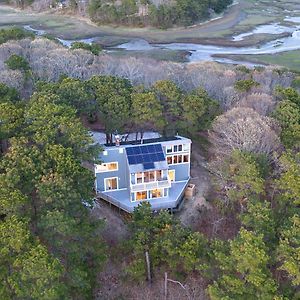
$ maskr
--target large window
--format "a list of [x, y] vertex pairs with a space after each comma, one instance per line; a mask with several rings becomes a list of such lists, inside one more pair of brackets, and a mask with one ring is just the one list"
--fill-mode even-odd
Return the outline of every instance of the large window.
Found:
[[163, 189], [153, 189], [155, 190], [151, 190], [150, 193], [150, 197], [153, 198], [158, 198], [163, 197]]
[[136, 195], [136, 199], [137, 201], [142, 200], [146, 200], [147, 198], [147, 191], [139, 191], [141, 192], [137, 192]]
[[168, 195], [168, 189], [152, 189], [154, 190], [141, 191], [137, 192], [134, 194], [132, 196], [133, 201], [149, 200], [157, 198], [167, 197]]
[[188, 163], [189, 161], [189, 154], [185, 154], [183, 155], [179, 154], [181, 155], [173, 155], [167, 156], [167, 162], [169, 165], [173, 164], [177, 164]]
[[96, 165], [96, 172], [99, 173], [104, 172], [117, 171], [118, 169], [118, 162], [112, 162], [108, 163], [103, 163], [100, 165]]
[[146, 183], [155, 181], [155, 173], [154, 171], [150, 171], [148, 172], [144, 172], [144, 182]]
[[156, 170], [158, 171], [154, 171], [140, 172], [136, 173], [136, 184], [147, 183], [151, 182], [158, 181], [162, 180], [162, 170]]
[[118, 189], [118, 179], [117, 177], [113, 177], [111, 178], [106, 178], [104, 179], [104, 183], [105, 191], [114, 190]]

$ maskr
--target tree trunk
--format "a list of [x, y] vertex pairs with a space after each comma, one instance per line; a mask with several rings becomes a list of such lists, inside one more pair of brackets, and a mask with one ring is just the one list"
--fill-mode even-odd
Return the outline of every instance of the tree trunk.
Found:
[[0, 153], [4, 154], [5, 153], [7, 152], [8, 146], [8, 140], [6, 139], [2, 139], [4, 140], [0, 140]]
[[151, 273], [150, 264], [150, 260], [148, 251], [145, 251], [145, 255], [147, 268], [147, 278], [150, 283], [152, 282]]
[[167, 272], [165, 272], [164, 281], [164, 300], [167, 300], [167, 293], [168, 295], [167, 286], [167, 280], [168, 282], [167, 276]]

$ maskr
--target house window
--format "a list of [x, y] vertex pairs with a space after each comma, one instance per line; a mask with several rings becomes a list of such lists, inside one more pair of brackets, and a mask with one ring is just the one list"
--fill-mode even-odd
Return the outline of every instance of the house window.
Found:
[[182, 155], [178, 155], [178, 163], [182, 163]]
[[173, 158], [173, 164], [177, 164], [178, 162], [178, 157], [176, 154]]
[[172, 150], [172, 146], [166, 146], [166, 153], [172, 153], [173, 149]]
[[151, 195], [152, 197], [150, 198], [158, 198], [163, 197], [163, 189], [154, 189], [156, 190], [151, 190]]
[[118, 179], [117, 177], [113, 177], [111, 178], [106, 178], [104, 179], [104, 183], [105, 191], [114, 190], [118, 189]]
[[168, 175], [171, 182], [174, 182], [175, 180], [175, 170], [168, 170]]
[[144, 182], [146, 183], [150, 181], [148, 172], [144, 172], [143, 175], [144, 173]]
[[149, 174], [149, 180], [150, 182], [155, 181], [155, 171], [148, 172]]
[[166, 189], [168, 188], [164, 189], [164, 197], [167, 197], [168, 195], [168, 189]]
[[167, 162], [170, 166], [170, 164], [175, 164], [188, 163], [189, 161], [189, 155], [187, 154], [185, 155], [179, 155], [167, 156]]
[[183, 161], [184, 163], [188, 163], [189, 161], [189, 155], [183, 155]]
[[166, 153], [168, 154], [173, 153], [184, 152], [182, 151], [186, 152], [189, 151], [189, 144], [177, 144], [179, 145], [166, 146]]
[[155, 172], [153, 171], [148, 171], [150, 172], [146, 172], [142, 173], [144, 174], [144, 182], [146, 183], [155, 181]]
[[147, 199], [147, 191], [139, 191], [141, 192], [137, 192], [136, 195], [136, 200], [138, 201]]
[[138, 172], [136, 175], [137, 177], [137, 181], [136, 179], [137, 184], [142, 183], [143, 183], [143, 173], [142, 172]]
[[156, 172], [156, 180], [158, 181], [162, 180], [162, 172], [163, 171], [159, 170], [157, 171]]
[[103, 163], [100, 165], [96, 165], [96, 172], [99, 173], [104, 172], [117, 171], [118, 169], [118, 162], [112, 162], [108, 163]]
[[183, 144], [183, 151], [186, 151], [184, 152], [189, 151], [189, 144]]

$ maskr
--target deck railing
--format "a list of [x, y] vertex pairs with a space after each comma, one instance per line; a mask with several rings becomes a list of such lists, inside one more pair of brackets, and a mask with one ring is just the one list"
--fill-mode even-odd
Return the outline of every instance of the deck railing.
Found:
[[163, 188], [167, 188], [171, 187], [171, 180], [169, 179], [164, 179], [166, 180], [162, 180], [151, 182], [136, 184], [131, 184], [130, 189], [131, 187], [131, 192], [135, 192], [147, 190], [158, 189]]

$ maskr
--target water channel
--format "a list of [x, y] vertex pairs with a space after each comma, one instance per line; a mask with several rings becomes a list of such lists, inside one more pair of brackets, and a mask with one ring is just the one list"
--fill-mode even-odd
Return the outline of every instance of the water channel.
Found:
[[[232, 43], [244, 40], [244, 39], [256, 34], [267, 34], [276, 35], [284, 33], [288, 33], [291, 34], [287, 37], [273, 40], [257, 47], [235, 47], [207, 45], [188, 43], [151, 44], [142, 39], [133, 39], [129, 42], [117, 46], [107, 51], [117, 51], [122, 49], [124, 51], [141, 51], [143, 52], [151, 50], [151, 51], [159, 49], [187, 51], [189, 54], [187, 58], [189, 62], [206, 61], [216, 61], [224, 63], [238, 63], [236, 61], [226, 58], [214, 56], [217, 55], [226, 55], [233, 54], [246, 55], [273, 54], [300, 49], [300, 16], [294, 17], [287, 16], [284, 20], [286, 22], [284, 26], [279, 23], [275, 23], [258, 26], [252, 31], [240, 34], [232, 37]], [[57, 38], [65, 47], [70, 47], [73, 42], [78, 41], [84, 42], [90, 44], [97, 40], [97, 36], [92, 38], [76, 40], [68, 40]], [[25, 25], [24, 28], [33, 32], [36, 34], [41, 36], [47, 33], [43, 30], [35, 29], [29, 25]], [[251, 65], [251, 63], [243, 62], [238, 62], [240, 63]]]

